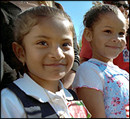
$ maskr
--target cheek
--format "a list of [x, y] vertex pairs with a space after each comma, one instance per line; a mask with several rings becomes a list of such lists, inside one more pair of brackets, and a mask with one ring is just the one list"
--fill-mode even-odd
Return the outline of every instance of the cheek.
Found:
[[126, 40], [127, 39], [125, 39], [121, 41], [121, 44], [123, 48], [125, 47], [127, 43]]
[[66, 56], [68, 60], [68, 64], [73, 65], [75, 55], [74, 54], [74, 50], [73, 49], [67, 53]]
[[26, 50], [26, 58], [25, 56], [26, 63], [27, 63], [31, 64], [30, 63], [34, 64], [35, 62], [35, 64], [39, 62], [41, 59], [43, 55], [44, 54], [37, 50], [32, 49], [34, 48], [30, 48]]
[[[104, 42], [100, 39], [102, 38], [96, 38], [98, 39], [93, 39], [91, 43], [91, 45], [92, 49], [96, 49], [96, 51], [98, 47], [100, 49], [102, 45], [103, 47]], [[100, 45], [99, 46], [99, 44], [100, 44]]]

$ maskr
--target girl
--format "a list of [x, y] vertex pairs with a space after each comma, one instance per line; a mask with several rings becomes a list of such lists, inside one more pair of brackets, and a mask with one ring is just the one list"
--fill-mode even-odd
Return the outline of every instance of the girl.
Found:
[[113, 64], [113, 59], [117, 57], [122, 51], [126, 44], [126, 40], [125, 38], [128, 25], [126, 19], [119, 9], [115, 6], [106, 4], [107, 5], [99, 5], [94, 7], [87, 12], [84, 17], [84, 21], [83, 22], [85, 27], [84, 31], [85, 37], [90, 43], [92, 48], [92, 58], [89, 60], [80, 65], [77, 71], [75, 79], [73, 84], [73, 88], [76, 89], [79, 99], [82, 99], [92, 115], [92, 118], [106, 118], [104, 117], [111, 118], [125, 118], [126, 116], [125, 106], [130, 103], [129, 102], [129, 75], [126, 71], [121, 69], [117, 66]]
[[[129, 31], [127, 30], [128, 33], [126, 37], [127, 45], [125, 49], [117, 56], [119, 57], [116, 57], [113, 61], [113, 63], [119, 66], [120, 68], [125, 70], [129, 73], [129, 57], [130, 56], [126, 57], [123, 55], [125, 51], [127, 51], [129, 55]], [[81, 63], [88, 60], [88, 59], [92, 58], [92, 50], [89, 42], [84, 38], [84, 33], [82, 36], [82, 45], [80, 53], [80, 63]], [[121, 11], [124, 15], [126, 15], [127, 18], [129, 18], [128, 15], [129, 11], [128, 8], [129, 10], [129, 5], [127, 1], [117, 1], [113, 0], [115, 1], [101, 1], [105, 4], [109, 4], [117, 6]], [[127, 58], [128, 60], [124, 60]]]
[[[20, 77], [20, 73], [22, 76], [23, 74], [22, 64], [18, 62], [18, 61], [14, 54], [12, 49], [12, 45], [11, 45], [14, 40], [13, 36], [12, 27], [12, 17], [16, 16], [18, 12], [23, 11], [31, 7], [37, 6], [41, 5], [41, 6], [45, 5], [46, 6], [54, 7], [59, 9], [64, 10], [62, 6], [58, 3], [54, 1], [5, 1], [0, 1], [2, 9], [2, 21], [5, 21], [3, 22], [2, 23], [2, 28], [4, 28], [4, 31], [3, 29], [1, 30], [2, 38], [2, 49], [4, 56], [5, 61], [7, 61], [7, 62], [12, 69], [15, 69], [14, 71], [10, 71], [10, 75], [6, 73], [5, 72], [1, 83], [1, 89], [5, 87], [8, 83], [12, 82], [12, 80], [15, 80]], [[76, 70], [79, 65], [79, 58], [78, 49], [79, 51], [77, 44], [76, 34], [75, 33], [74, 44], [74, 49], [75, 57], [72, 68], [71, 69], [61, 80], [65, 88], [70, 88], [74, 79]], [[10, 77], [13, 73], [13, 77], [11, 79]], [[6, 23], [9, 21], [10, 24]], [[16, 70], [16, 73], [18, 74], [15, 74], [15, 70]], [[8, 16], [11, 15], [11, 18]], [[7, 42], [11, 41], [10, 42], [10, 43]], [[6, 15], [7, 17], [5, 17]], [[14, 63], [15, 61], [15, 65]], [[7, 19], [8, 18], [8, 21]], [[10, 32], [7, 32], [8, 31]]]
[[[25, 69], [25, 72], [22, 78], [20, 78], [15, 81], [6, 88], [2, 90], [1, 95], [1, 102], [2, 100], [1, 109], [1, 116], [5, 118], [45, 118], [65, 117], [63, 118], [74, 117], [90, 117], [85, 107], [81, 101], [73, 101], [76, 96], [72, 97], [71, 93], [73, 94], [74, 92], [66, 90], [60, 80], [62, 78], [69, 72], [73, 64], [74, 60], [74, 51], [73, 46], [74, 30], [72, 22], [69, 16], [63, 11], [58, 9], [45, 6], [41, 6], [37, 7], [31, 8], [25, 11], [18, 15], [14, 23], [15, 25], [14, 29], [15, 41], [12, 45], [14, 53], [19, 60], [23, 65]], [[75, 107], [78, 103], [80, 106]], [[81, 111], [78, 114], [77, 111]]]

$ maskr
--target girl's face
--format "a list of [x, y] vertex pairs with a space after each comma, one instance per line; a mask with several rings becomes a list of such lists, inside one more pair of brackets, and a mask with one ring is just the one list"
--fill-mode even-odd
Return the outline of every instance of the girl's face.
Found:
[[122, 51], [124, 48], [126, 44], [126, 21], [123, 15], [119, 12], [118, 16], [113, 13], [109, 13], [100, 16], [100, 20], [95, 23], [93, 27], [93, 29], [91, 33], [91, 43], [93, 51], [93, 58], [95, 58], [105, 62], [112, 61], [112, 59], [117, 57]]
[[38, 24], [33, 27], [29, 33], [25, 36], [23, 40], [24, 52], [24, 62], [25, 62], [27, 66], [29, 71], [28, 73], [32, 78], [34, 80], [38, 82], [45, 80], [55, 81], [61, 79], [71, 68], [73, 64], [74, 58], [73, 39], [73, 34], [70, 28], [71, 23], [68, 20], [55, 17], [51, 18], [41, 18]]

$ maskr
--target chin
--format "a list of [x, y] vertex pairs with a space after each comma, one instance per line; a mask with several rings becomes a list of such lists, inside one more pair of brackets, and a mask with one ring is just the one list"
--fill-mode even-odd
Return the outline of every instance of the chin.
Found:
[[116, 59], [114, 58], [118, 57], [119, 54], [114, 55], [112, 56], [113, 55], [106, 57], [109, 59]]
[[66, 74], [64, 71], [63, 73], [55, 74], [52, 78], [57, 80], [58, 79], [59, 80], [63, 78]]

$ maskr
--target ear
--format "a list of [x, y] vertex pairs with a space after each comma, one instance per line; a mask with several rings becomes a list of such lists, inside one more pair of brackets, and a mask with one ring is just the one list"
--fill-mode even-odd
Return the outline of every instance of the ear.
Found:
[[83, 34], [84, 34], [85, 39], [89, 42], [93, 41], [92, 40], [92, 31], [88, 28], [86, 27], [84, 30]]
[[25, 61], [25, 53], [23, 47], [16, 42], [13, 42], [12, 45], [13, 51], [16, 56], [20, 62], [24, 65]]

